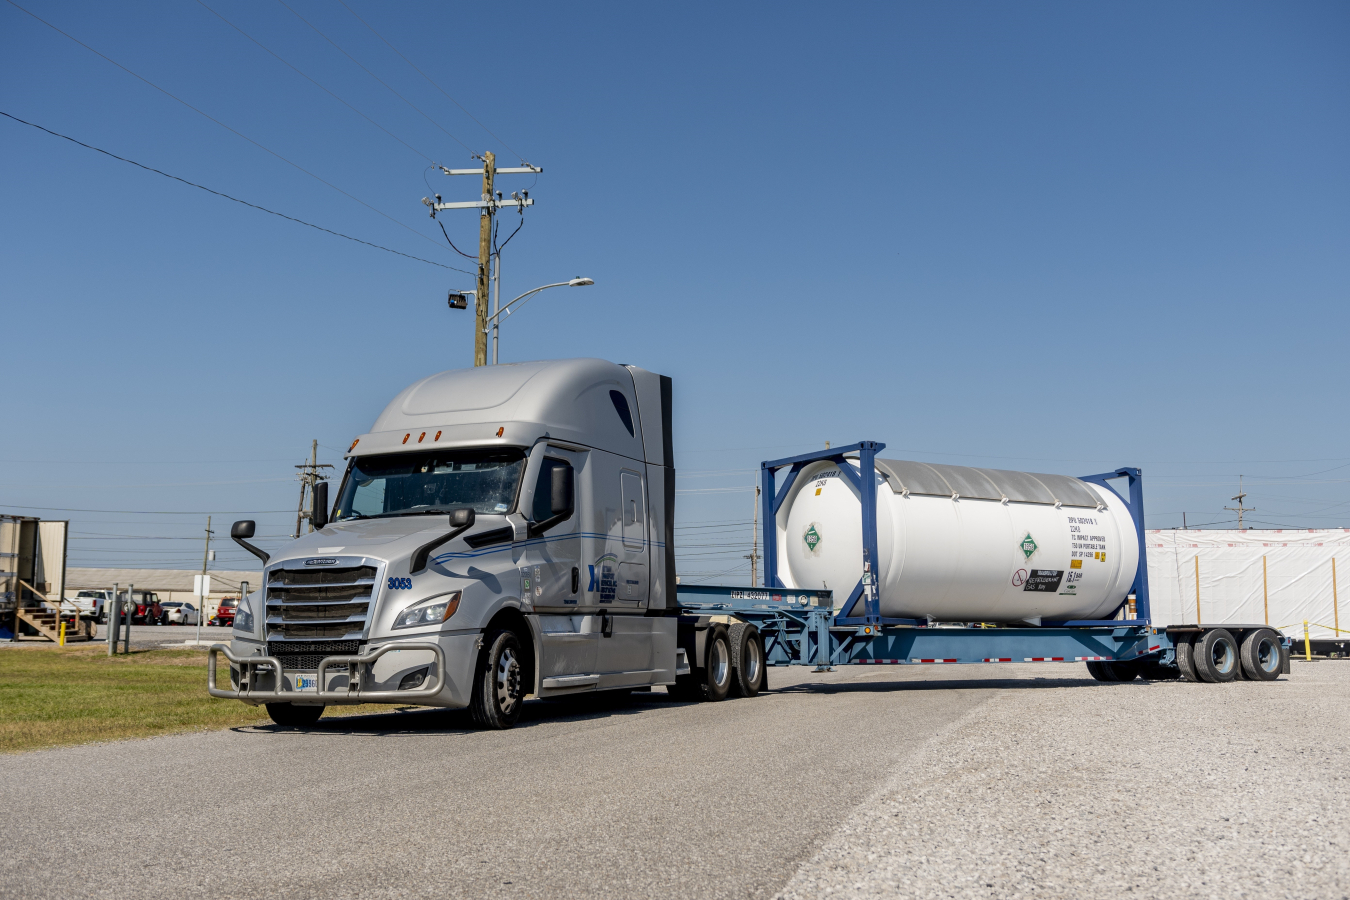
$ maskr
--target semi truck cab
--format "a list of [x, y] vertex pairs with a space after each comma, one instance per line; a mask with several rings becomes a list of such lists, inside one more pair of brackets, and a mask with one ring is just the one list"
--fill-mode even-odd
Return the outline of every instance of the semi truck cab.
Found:
[[[265, 562], [261, 589], [240, 600], [230, 644], [210, 648], [209, 693], [263, 705], [278, 724], [311, 724], [327, 706], [371, 702], [469, 708], [479, 725], [503, 729], [515, 723], [526, 695], [545, 697], [581, 692], [669, 685], [690, 670], [678, 645], [673, 543], [674, 481], [671, 436], [671, 379], [641, 369], [597, 359], [571, 359], [445, 371], [421, 380], [403, 390], [350, 446], [345, 471], [330, 509], [325, 483], [315, 492], [314, 531], [270, 555], [249, 543], [255, 524], [235, 522], [231, 536]], [[217, 674], [217, 657], [229, 660], [229, 686]]]

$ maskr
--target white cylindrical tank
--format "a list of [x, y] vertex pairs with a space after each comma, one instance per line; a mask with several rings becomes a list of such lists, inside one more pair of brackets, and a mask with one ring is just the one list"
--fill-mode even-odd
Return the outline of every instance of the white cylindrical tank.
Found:
[[[1138, 561], [1137, 535], [1127, 504], [1111, 490], [1070, 477], [876, 459], [877, 478], [878, 582], [882, 616], [950, 621], [1008, 622], [1105, 618], [1120, 606], [1133, 583]], [[834, 462], [824, 461], [803, 468], [776, 515], [779, 577], [787, 588], [833, 590], [837, 609], [844, 603], [863, 574], [861, 494]], [[862, 615], [861, 602], [850, 615]]]

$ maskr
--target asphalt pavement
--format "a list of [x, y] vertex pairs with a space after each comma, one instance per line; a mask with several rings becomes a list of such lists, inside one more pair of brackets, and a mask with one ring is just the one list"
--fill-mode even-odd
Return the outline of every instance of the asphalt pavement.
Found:
[[[1211, 821], [1173, 825], [1178, 792], [1192, 805], [1272, 774], [1243, 755], [1286, 723], [1260, 714], [1293, 702], [1302, 672], [1272, 685], [1098, 685], [1077, 665], [985, 667], [848, 667], [832, 673], [774, 669], [770, 694], [713, 704], [677, 704], [659, 690], [620, 704], [530, 702], [516, 730], [476, 732], [463, 712], [421, 711], [325, 720], [305, 731], [262, 726], [0, 756], [0, 897], [381, 897], [732, 898], [851, 896], [1082, 896], [1075, 886], [1117, 893], [1151, 861], [1132, 847], [1173, 836], [1232, 839]], [[1242, 794], [1244, 821], [1278, 824], [1281, 847], [1322, 867], [1321, 888], [1344, 889], [1343, 869], [1325, 861], [1323, 831], [1345, 842], [1344, 753], [1331, 751], [1329, 736], [1310, 757], [1294, 749], [1278, 755], [1281, 784], [1323, 769], [1332, 773], [1320, 826], [1271, 812], [1298, 799], [1269, 791]], [[1204, 738], [1207, 715], [1243, 738], [1232, 759], [1168, 754]], [[1060, 772], [1073, 790], [1056, 794], [1065, 814], [1091, 815], [1094, 829], [1064, 831], [1065, 822], [1027, 812]], [[1314, 711], [1344, 714], [1344, 686], [1309, 684], [1302, 696], [1322, 698]], [[1094, 772], [1109, 780], [1110, 791], [1088, 791]], [[1002, 882], [980, 880], [996, 862], [1004, 866]], [[972, 817], [992, 826], [972, 832]], [[1200, 890], [1175, 896], [1221, 896]]]

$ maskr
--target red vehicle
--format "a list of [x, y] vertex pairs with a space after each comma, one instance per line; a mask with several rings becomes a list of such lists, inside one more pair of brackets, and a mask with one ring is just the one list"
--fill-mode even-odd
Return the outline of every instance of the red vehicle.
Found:
[[229, 627], [233, 626], [236, 611], [239, 601], [237, 598], [225, 598], [220, 603], [216, 614], [209, 622], [210, 625]]
[[[150, 591], [137, 591], [132, 594], [132, 623], [137, 624], [165, 624], [162, 608], [157, 594]], [[122, 592], [123, 602], [126, 603], [126, 594]]]

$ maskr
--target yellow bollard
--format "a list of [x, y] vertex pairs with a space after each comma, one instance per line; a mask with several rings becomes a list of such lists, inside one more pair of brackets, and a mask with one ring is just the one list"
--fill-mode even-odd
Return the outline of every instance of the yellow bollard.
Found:
[[65, 620], [60, 623], [59, 638], [59, 646], [64, 647], [65, 642], [66, 626]]
[[1309, 625], [1308, 620], [1304, 620], [1303, 624], [1304, 628], [1305, 658], [1306, 661], [1311, 661], [1312, 657], [1311, 655], [1309, 635]]

